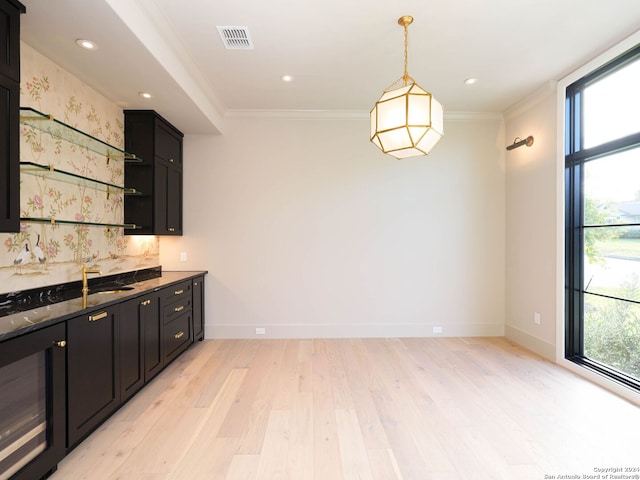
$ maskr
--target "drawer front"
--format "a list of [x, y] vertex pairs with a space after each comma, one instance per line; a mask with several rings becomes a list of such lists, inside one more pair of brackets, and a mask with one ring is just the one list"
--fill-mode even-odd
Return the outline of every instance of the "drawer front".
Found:
[[167, 305], [164, 306], [163, 311], [163, 324], [165, 325], [173, 321], [177, 317], [191, 311], [192, 309], [192, 300], [190, 296], [188, 297], [184, 297]]
[[162, 305], [162, 314], [163, 324], [165, 325], [169, 323], [179, 316], [191, 310], [192, 308], [192, 285], [191, 281], [186, 281], [167, 288], [162, 291], [162, 297], [163, 301]]
[[166, 288], [161, 291], [161, 295], [163, 300], [163, 304], [167, 305], [170, 303], [176, 302], [181, 300], [187, 298], [191, 301], [192, 289], [192, 285], [191, 281], [186, 281], [171, 286]]
[[188, 346], [192, 340], [192, 334], [191, 327], [192, 323], [191, 318], [191, 313], [190, 311], [176, 318], [171, 322], [163, 327], [163, 331], [165, 362], [166, 363], [172, 360]]

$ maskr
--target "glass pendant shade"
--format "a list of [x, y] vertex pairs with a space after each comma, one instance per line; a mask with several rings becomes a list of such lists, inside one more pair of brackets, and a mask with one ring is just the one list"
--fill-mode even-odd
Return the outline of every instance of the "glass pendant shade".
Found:
[[443, 107], [431, 94], [422, 88], [417, 83], [413, 82], [399, 88], [385, 91], [370, 112], [371, 128], [370, 140], [384, 152], [399, 159], [423, 155], [427, 155], [444, 134]]

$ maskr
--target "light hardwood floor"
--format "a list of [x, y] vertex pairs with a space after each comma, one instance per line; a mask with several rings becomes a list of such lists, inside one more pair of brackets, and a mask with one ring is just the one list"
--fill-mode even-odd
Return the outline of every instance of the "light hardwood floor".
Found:
[[258, 340], [207, 340], [194, 345], [60, 463], [52, 479], [232, 480], [447, 479], [543, 479], [561, 475], [595, 475], [597, 468], [640, 467], [640, 408], [501, 338], [424, 338], [418, 339]]

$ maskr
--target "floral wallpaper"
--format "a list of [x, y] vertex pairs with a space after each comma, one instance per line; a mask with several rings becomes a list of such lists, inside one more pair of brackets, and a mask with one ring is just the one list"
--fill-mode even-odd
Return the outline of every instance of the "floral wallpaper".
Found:
[[[115, 158], [110, 159], [85, 147], [61, 138], [56, 127], [52, 134], [42, 130], [38, 122], [34, 126], [21, 124], [20, 160], [64, 171], [73, 175], [51, 175], [48, 171], [25, 165], [21, 166], [21, 217], [35, 219], [55, 219], [54, 222], [22, 221], [19, 233], [0, 235], [0, 293], [15, 291], [78, 280], [82, 265], [98, 268], [106, 275], [159, 265], [159, 239], [155, 236], [125, 236], [123, 228], [86, 225], [87, 223], [122, 224], [124, 217], [124, 195], [74, 177], [80, 176], [123, 187], [124, 175], [124, 160]], [[118, 148], [124, 145], [122, 108], [104, 97], [27, 45], [21, 43], [21, 106], [30, 107]], [[67, 226], [60, 221], [79, 222]]]

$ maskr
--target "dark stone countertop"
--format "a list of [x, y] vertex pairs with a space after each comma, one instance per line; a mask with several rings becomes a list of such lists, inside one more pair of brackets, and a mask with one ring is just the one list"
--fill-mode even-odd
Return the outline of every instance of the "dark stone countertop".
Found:
[[97, 309], [105, 308], [111, 305], [152, 292], [176, 283], [206, 274], [208, 271], [162, 271], [162, 276], [129, 284], [133, 289], [116, 293], [89, 293], [87, 308], [82, 308], [82, 298], [77, 298], [39, 307], [0, 317], [0, 342], [61, 322], [82, 314], [89, 313]]

